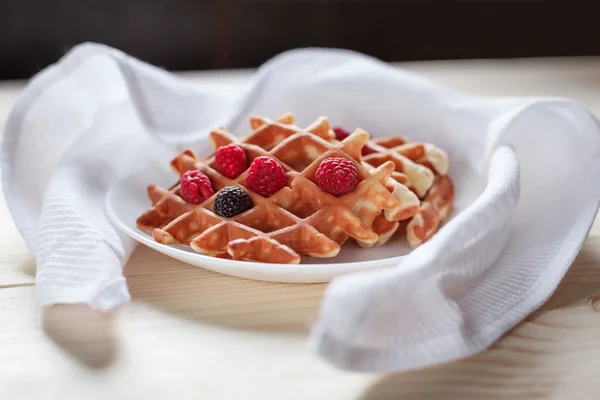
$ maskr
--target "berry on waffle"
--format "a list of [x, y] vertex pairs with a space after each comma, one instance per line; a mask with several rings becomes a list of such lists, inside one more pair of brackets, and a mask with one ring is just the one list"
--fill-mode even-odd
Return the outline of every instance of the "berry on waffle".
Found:
[[[368, 140], [362, 152], [362, 161], [365, 166], [376, 167], [386, 162], [392, 161], [396, 168], [392, 176], [400, 185], [409, 188], [416, 193], [421, 201], [417, 211], [409, 219], [403, 218], [398, 220], [406, 220], [406, 235], [410, 247], [415, 248], [431, 238], [438, 230], [440, 226], [448, 217], [452, 208], [455, 196], [453, 183], [448, 175], [449, 165], [448, 157], [445, 151], [434, 144], [419, 142], [411, 142], [406, 138], [399, 135]], [[399, 228], [400, 224], [380, 217], [374, 221], [372, 228], [378, 235], [379, 239], [375, 246], [383, 244]], [[366, 155], [364, 150], [368, 146], [370, 150]], [[389, 190], [393, 190], [393, 185], [388, 185]]]
[[[214, 156], [202, 161], [189, 149], [179, 153], [171, 163], [172, 168], [180, 175], [189, 170], [201, 171], [208, 176], [213, 184], [215, 194], [199, 205], [188, 204], [181, 198], [179, 184], [168, 190], [150, 186], [149, 193], [153, 206], [137, 218], [138, 227], [152, 232], [155, 241], [166, 244], [178, 243], [190, 244], [193, 249], [204, 254], [219, 256], [227, 254], [234, 259], [278, 263], [298, 263], [301, 256], [330, 257], [336, 256], [342, 245], [349, 237], [366, 244], [376, 243], [378, 237], [369, 226], [382, 211], [391, 216], [402, 214], [404, 207], [386, 186], [394, 169], [393, 163], [384, 163], [376, 168], [368, 170], [359, 163], [360, 152], [369, 135], [364, 132], [356, 132], [340, 143], [329, 142], [334, 136], [327, 119], [321, 118], [304, 130], [287, 123], [253, 118], [250, 123], [256, 129], [242, 140], [221, 129], [211, 131], [211, 140], [215, 149], [232, 144], [242, 148], [250, 161], [262, 156], [267, 156], [277, 161], [285, 171], [288, 184], [267, 199], [249, 189], [246, 180], [249, 171], [244, 171], [235, 179], [230, 179], [216, 171]], [[337, 197], [323, 191], [315, 182], [315, 173], [321, 162], [330, 157], [343, 158], [352, 162], [357, 170], [357, 185], [350, 193]], [[243, 189], [252, 200], [253, 208], [229, 218], [215, 213], [215, 199], [224, 188], [232, 186]]]
[[[148, 193], [152, 206], [138, 217], [136, 226], [151, 233], [156, 241], [166, 244], [188, 244], [198, 253], [241, 260], [277, 263], [298, 263], [303, 256], [332, 257], [338, 254], [341, 247], [350, 237], [363, 247], [382, 246], [398, 229], [402, 221], [406, 222], [408, 242], [413, 248], [433, 236], [451, 208], [454, 194], [451, 181], [446, 175], [448, 168], [447, 155], [431, 144], [409, 143], [398, 137], [370, 140], [370, 134], [358, 128], [353, 133], [331, 128], [327, 119], [322, 116], [305, 129], [294, 126], [294, 116], [288, 113], [275, 120], [253, 116], [249, 121], [253, 131], [244, 138], [237, 138], [222, 128], [212, 131], [210, 138], [216, 153], [225, 147], [228, 165], [241, 165], [240, 153], [245, 155], [244, 171], [227, 172], [215, 155], [200, 160], [192, 149], [183, 150], [171, 161], [171, 167], [182, 179], [168, 190], [149, 184]], [[197, 204], [183, 199], [185, 175], [204, 174], [212, 184], [215, 193]], [[357, 180], [334, 195], [320, 187], [319, 166], [326, 165], [328, 169], [331, 158], [341, 165], [340, 182], [347, 183], [355, 176]]]

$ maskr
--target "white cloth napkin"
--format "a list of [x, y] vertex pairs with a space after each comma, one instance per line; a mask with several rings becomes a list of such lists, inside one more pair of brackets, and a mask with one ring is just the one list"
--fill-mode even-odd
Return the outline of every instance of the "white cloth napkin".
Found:
[[600, 198], [600, 132], [598, 122], [586, 108], [566, 99], [530, 98], [483, 98], [456, 93], [418, 76], [350, 51], [307, 49], [283, 53], [262, 66], [249, 86], [236, 96], [186, 83], [165, 71], [140, 62], [116, 50], [96, 44], [82, 44], [32, 79], [23, 92], [7, 122], [2, 149], [3, 183], [7, 201], [19, 229], [37, 260], [36, 288], [41, 304], [84, 303], [101, 310], [110, 310], [130, 299], [122, 269], [135, 244], [112, 227], [103, 213], [105, 190], [133, 168], [140, 168], [162, 148], [177, 149], [204, 139], [208, 130], [221, 125], [241, 135], [247, 134], [250, 113], [273, 117], [292, 110], [303, 127], [322, 114], [346, 128], [363, 127], [378, 136], [398, 134], [435, 143], [448, 150], [457, 193], [456, 214], [433, 239], [412, 252], [397, 268], [356, 273], [338, 278], [329, 285], [308, 344], [322, 356], [340, 368], [376, 372], [418, 368], [461, 357], [482, 350], [544, 302], [551, 295], [578, 252], [594, 218]]

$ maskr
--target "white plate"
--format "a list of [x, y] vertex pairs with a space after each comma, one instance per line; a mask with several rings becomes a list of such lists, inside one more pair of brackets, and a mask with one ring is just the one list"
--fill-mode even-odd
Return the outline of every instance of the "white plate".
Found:
[[365, 249], [350, 241], [346, 243], [336, 257], [323, 259], [303, 257], [300, 264], [275, 264], [230, 260], [212, 257], [197, 253], [191, 247], [182, 245], [164, 245], [157, 242], [147, 233], [137, 228], [136, 219], [150, 204], [146, 190], [148, 184], [153, 183], [165, 188], [170, 187], [177, 179], [173, 173], [159, 164], [154, 164], [129, 175], [110, 188], [106, 201], [107, 214], [112, 223], [126, 234], [142, 244], [173, 258], [195, 266], [225, 274], [249, 279], [279, 282], [310, 283], [327, 282], [336, 276], [362, 270], [397, 266], [411, 249], [401, 235], [397, 235], [382, 247]]

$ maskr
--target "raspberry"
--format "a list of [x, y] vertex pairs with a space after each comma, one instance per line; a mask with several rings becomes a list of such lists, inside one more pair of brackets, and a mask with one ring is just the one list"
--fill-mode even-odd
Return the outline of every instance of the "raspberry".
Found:
[[233, 179], [237, 178], [247, 167], [247, 158], [244, 150], [240, 147], [234, 144], [229, 145], [218, 148], [215, 155], [215, 161], [217, 170], [228, 178]]
[[350, 132], [345, 129], [341, 127], [334, 127], [333, 129], [335, 133], [336, 140], [341, 141], [350, 135]]
[[[350, 132], [341, 127], [334, 127], [333, 129], [335, 133], [336, 140], [342, 141], [343, 140], [350, 135]], [[364, 156], [375, 152], [375, 150], [371, 149], [368, 145], [364, 145], [362, 149], [361, 150], [361, 154]]]
[[246, 181], [248, 188], [264, 197], [269, 197], [284, 187], [287, 183], [287, 179], [283, 167], [274, 159], [267, 156], [261, 156], [254, 159], [249, 169]]
[[181, 179], [180, 190], [182, 198], [186, 201], [195, 204], [199, 204], [214, 194], [211, 182], [207, 175], [197, 170], [189, 170], [182, 174]]
[[358, 172], [356, 167], [351, 161], [344, 158], [334, 157], [330, 157], [321, 162], [316, 172], [315, 177], [317, 184], [325, 191], [337, 196], [345, 194], [353, 190], [357, 184], [357, 178]]
[[252, 208], [252, 202], [248, 194], [238, 187], [234, 186], [230, 186], [222, 189], [217, 195], [214, 205], [214, 210], [218, 215], [229, 218], [239, 214]]
[[369, 146], [365, 144], [361, 150], [361, 151], [362, 156], [369, 155], [367, 154], [375, 153], [375, 150], [371, 149]]

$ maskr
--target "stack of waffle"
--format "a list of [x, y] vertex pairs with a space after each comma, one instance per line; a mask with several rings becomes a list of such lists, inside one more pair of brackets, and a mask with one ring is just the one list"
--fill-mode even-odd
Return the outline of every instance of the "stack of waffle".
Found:
[[[404, 233], [410, 246], [415, 248], [432, 237], [449, 214], [454, 198], [454, 187], [448, 175], [448, 158], [445, 152], [433, 144], [408, 141], [401, 137], [372, 138], [361, 128], [349, 134], [331, 128], [328, 119], [321, 117], [305, 129], [294, 126], [294, 115], [286, 114], [275, 120], [255, 116], [249, 120], [253, 130], [246, 138], [239, 138], [220, 128], [211, 132], [210, 138], [215, 151], [224, 146], [235, 145], [242, 149], [248, 162], [247, 169], [234, 178], [225, 175], [218, 165], [215, 154], [200, 159], [191, 148], [183, 150], [172, 160], [171, 167], [180, 178], [188, 171], [199, 171], [209, 178], [214, 194], [198, 203], [185, 200], [181, 188], [181, 180], [168, 190], [152, 184], [147, 187], [151, 206], [137, 218], [137, 227], [150, 233], [157, 242], [164, 244], [185, 244], [202, 254], [239, 260], [277, 263], [299, 263], [302, 257], [335, 257], [347, 240], [355, 241], [362, 247], [382, 246], [395, 234]], [[275, 193], [266, 197], [250, 189], [246, 180], [252, 161], [259, 157], [270, 157], [283, 168], [287, 183]], [[348, 160], [354, 165], [357, 178], [352, 190], [343, 194], [331, 194], [318, 185], [316, 174], [323, 162], [331, 158]], [[237, 215], [226, 217], [215, 209], [215, 202], [223, 188], [237, 187], [248, 195], [251, 206]]]

